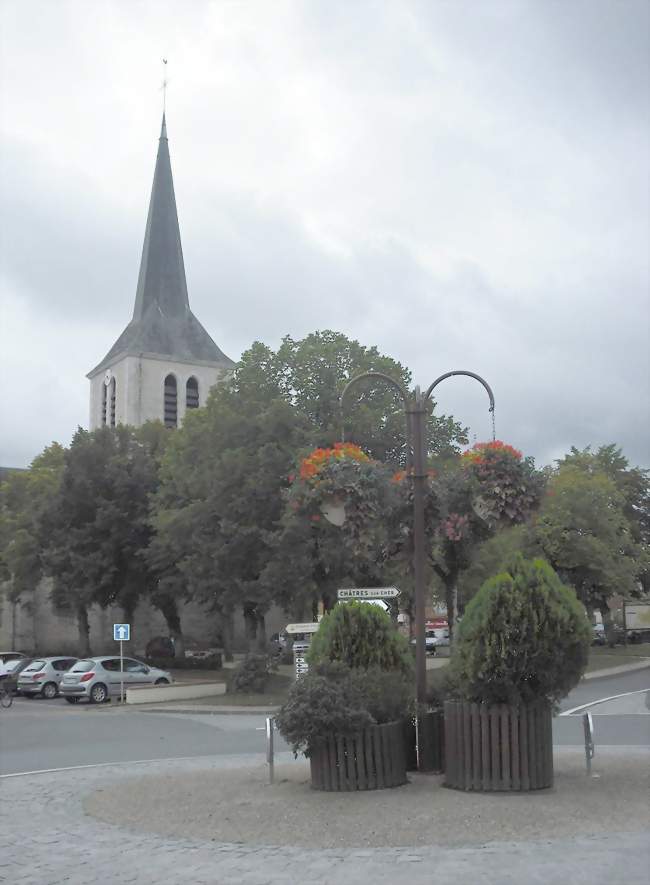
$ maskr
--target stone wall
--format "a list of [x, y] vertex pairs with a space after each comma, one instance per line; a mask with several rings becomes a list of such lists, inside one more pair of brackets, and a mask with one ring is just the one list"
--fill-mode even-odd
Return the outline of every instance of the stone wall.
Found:
[[[0, 592], [0, 651], [16, 650], [39, 654], [78, 653], [78, 632], [75, 615], [55, 611], [49, 600], [51, 584], [46, 578], [28, 598], [15, 606]], [[181, 609], [181, 621], [187, 647], [207, 648], [216, 646], [220, 625], [218, 616], [196, 603], [185, 603]], [[148, 641], [154, 636], [168, 636], [167, 625], [161, 613], [146, 601], [138, 606], [131, 628], [132, 641], [129, 645], [129, 654], [142, 654]], [[124, 621], [122, 610], [117, 607], [102, 609], [96, 606], [90, 612], [90, 641], [93, 655], [114, 652], [116, 644], [112, 637], [112, 624]], [[279, 608], [273, 607], [266, 616], [267, 637], [283, 628], [289, 619]], [[239, 612], [235, 619], [235, 650], [244, 650], [246, 646], [243, 618]]]

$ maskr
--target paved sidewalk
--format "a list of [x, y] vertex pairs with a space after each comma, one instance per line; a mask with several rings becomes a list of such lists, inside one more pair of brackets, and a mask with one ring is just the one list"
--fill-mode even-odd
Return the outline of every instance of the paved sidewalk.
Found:
[[[646, 885], [650, 854], [646, 833], [632, 831], [640, 825], [633, 817], [623, 831], [571, 838], [528, 838], [523, 841], [494, 841], [461, 847], [438, 845], [397, 848], [346, 848], [314, 849], [286, 846], [271, 846], [152, 834], [146, 832], [148, 820], [116, 826], [85, 814], [82, 800], [119, 788], [127, 805], [143, 776], [169, 784], [163, 798], [181, 822], [191, 810], [191, 798], [175, 794], [171, 782], [181, 776], [196, 780], [209, 775], [218, 787], [220, 771], [226, 780], [236, 776], [235, 770], [260, 764], [261, 758], [251, 756], [169, 762], [5, 778], [0, 783], [3, 807], [12, 813], [4, 814], [0, 837], [0, 876], [17, 885], [125, 885], [129, 883], [176, 885], [302, 885], [366, 885], [446, 885], [451, 881], [493, 885], [567, 885], [610, 885], [623, 877], [627, 885]], [[431, 837], [434, 842], [441, 817], [430, 810]], [[397, 794], [397, 790], [372, 795], [377, 804]], [[496, 801], [506, 804], [519, 803], [520, 796], [499, 796]], [[367, 816], [357, 819], [357, 826], [367, 826], [372, 822]], [[468, 803], [480, 804], [482, 797], [463, 796]], [[626, 798], [621, 795], [616, 803], [619, 815]], [[457, 795], [441, 789], [439, 798], [444, 804], [445, 796]], [[283, 802], [277, 802], [277, 816], [283, 816]], [[405, 823], [396, 817], [396, 830]], [[206, 817], [211, 811], [203, 805]]]

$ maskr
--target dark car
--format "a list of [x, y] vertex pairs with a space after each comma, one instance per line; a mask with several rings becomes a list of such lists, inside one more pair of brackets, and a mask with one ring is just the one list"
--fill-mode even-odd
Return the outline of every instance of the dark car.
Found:
[[5, 663], [6, 675], [4, 682], [6, 689], [14, 694], [19, 694], [17, 683], [21, 672], [30, 664], [32, 659], [29, 657], [23, 657], [21, 658], [15, 658]]

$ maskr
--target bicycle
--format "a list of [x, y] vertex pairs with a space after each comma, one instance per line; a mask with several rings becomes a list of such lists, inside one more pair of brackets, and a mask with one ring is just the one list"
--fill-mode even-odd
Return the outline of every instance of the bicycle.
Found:
[[13, 693], [7, 689], [7, 688], [4, 684], [0, 686], [0, 706], [4, 708], [8, 708], [12, 706], [13, 700]]

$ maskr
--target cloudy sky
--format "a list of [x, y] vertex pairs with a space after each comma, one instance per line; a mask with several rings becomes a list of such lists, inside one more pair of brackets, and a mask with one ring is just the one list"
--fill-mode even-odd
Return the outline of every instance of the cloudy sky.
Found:
[[[161, 116], [162, 57], [168, 58], [167, 120], [190, 299], [193, 310], [225, 353], [236, 359], [256, 338], [276, 347], [284, 333], [298, 338], [318, 328], [335, 328], [404, 362], [423, 388], [445, 370], [464, 368], [483, 374], [495, 391], [497, 434], [547, 464], [573, 446], [619, 442], [633, 463], [649, 466], [649, 54], [648, 0], [201, 0], [165, 2], [1, 0], [0, 19], [2, 241], [1, 246], [0, 465], [23, 466], [54, 438], [67, 444], [76, 425], [88, 426], [88, 371], [103, 357], [131, 317]], [[438, 407], [470, 426], [473, 438], [488, 439], [490, 423], [484, 391], [473, 381], [453, 378], [439, 388]]]

